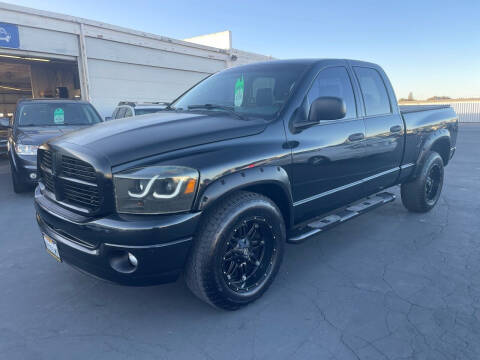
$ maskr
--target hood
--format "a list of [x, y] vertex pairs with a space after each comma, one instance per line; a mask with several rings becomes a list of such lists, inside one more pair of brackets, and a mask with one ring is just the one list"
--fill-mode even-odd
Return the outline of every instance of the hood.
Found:
[[166, 112], [114, 120], [96, 125], [92, 127], [64, 136], [53, 141], [53, 145], [68, 148], [69, 143], [88, 148], [107, 157], [113, 166], [155, 155], [194, 146], [257, 134], [265, 129], [267, 122], [261, 119], [243, 120], [220, 112], [214, 114]]
[[53, 138], [58, 137], [73, 131], [84, 128], [86, 126], [49, 126], [47, 127], [23, 127], [16, 128], [15, 137], [15, 142], [17, 143], [31, 145], [40, 145]]

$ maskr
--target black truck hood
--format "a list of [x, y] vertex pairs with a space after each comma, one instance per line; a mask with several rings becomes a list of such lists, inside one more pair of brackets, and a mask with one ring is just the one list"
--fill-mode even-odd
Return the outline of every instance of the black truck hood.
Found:
[[17, 143], [31, 145], [40, 145], [53, 138], [58, 137], [76, 130], [81, 129], [86, 127], [84, 126], [49, 126], [45, 127], [22, 127], [16, 128], [15, 135], [15, 142]]
[[113, 167], [118, 165], [150, 156], [199, 145], [256, 134], [261, 132], [265, 129], [267, 122], [259, 119], [243, 120], [220, 112], [216, 113], [209, 112], [208, 114], [167, 112], [109, 121], [53, 140], [52, 145], [68, 148], [69, 143], [88, 148], [107, 157]]

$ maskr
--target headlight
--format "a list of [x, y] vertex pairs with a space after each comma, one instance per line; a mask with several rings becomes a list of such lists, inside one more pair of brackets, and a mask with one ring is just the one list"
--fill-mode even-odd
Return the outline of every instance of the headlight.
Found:
[[20, 155], [36, 155], [37, 153], [38, 146], [34, 145], [28, 145], [20, 144], [16, 144], [15, 147], [16, 153]]
[[120, 173], [114, 175], [115, 190], [117, 211], [123, 213], [159, 214], [181, 212], [190, 210], [195, 196], [198, 178], [198, 171], [192, 168], [177, 166], [153, 166], [151, 167], [139, 168]]

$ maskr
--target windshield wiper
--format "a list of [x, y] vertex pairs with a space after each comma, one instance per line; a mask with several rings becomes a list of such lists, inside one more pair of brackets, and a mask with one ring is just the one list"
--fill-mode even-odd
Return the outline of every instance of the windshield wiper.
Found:
[[234, 115], [243, 120], [245, 120], [245, 118], [241, 115], [235, 111], [233, 107], [215, 104], [205, 104], [201, 105], [189, 105], [188, 108], [189, 110], [200, 109], [204, 109], [208, 110], [215, 109], [222, 110], [230, 113]]

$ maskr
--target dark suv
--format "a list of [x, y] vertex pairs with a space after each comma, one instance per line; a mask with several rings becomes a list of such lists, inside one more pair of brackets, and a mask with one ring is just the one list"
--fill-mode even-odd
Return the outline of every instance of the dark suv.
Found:
[[[5, 154], [7, 151], [7, 142], [8, 132], [9, 118], [7, 117], [0, 117], [0, 155]], [[6, 126], [2, 126], [3, 123]]]
[[19, 101], [12, 121], [2, 120], [0, 126], [4, 129], [8, 129], [8, 156], [10, 163], [14, 191], [18, 193], [25, 191], [37, 182], [37, 150], [38, 146], [50, 139], [72, 131], [90, 126], [103, 121], [101, 117], [92, 105], [87, 102], [72, 100], [32, 99]]

